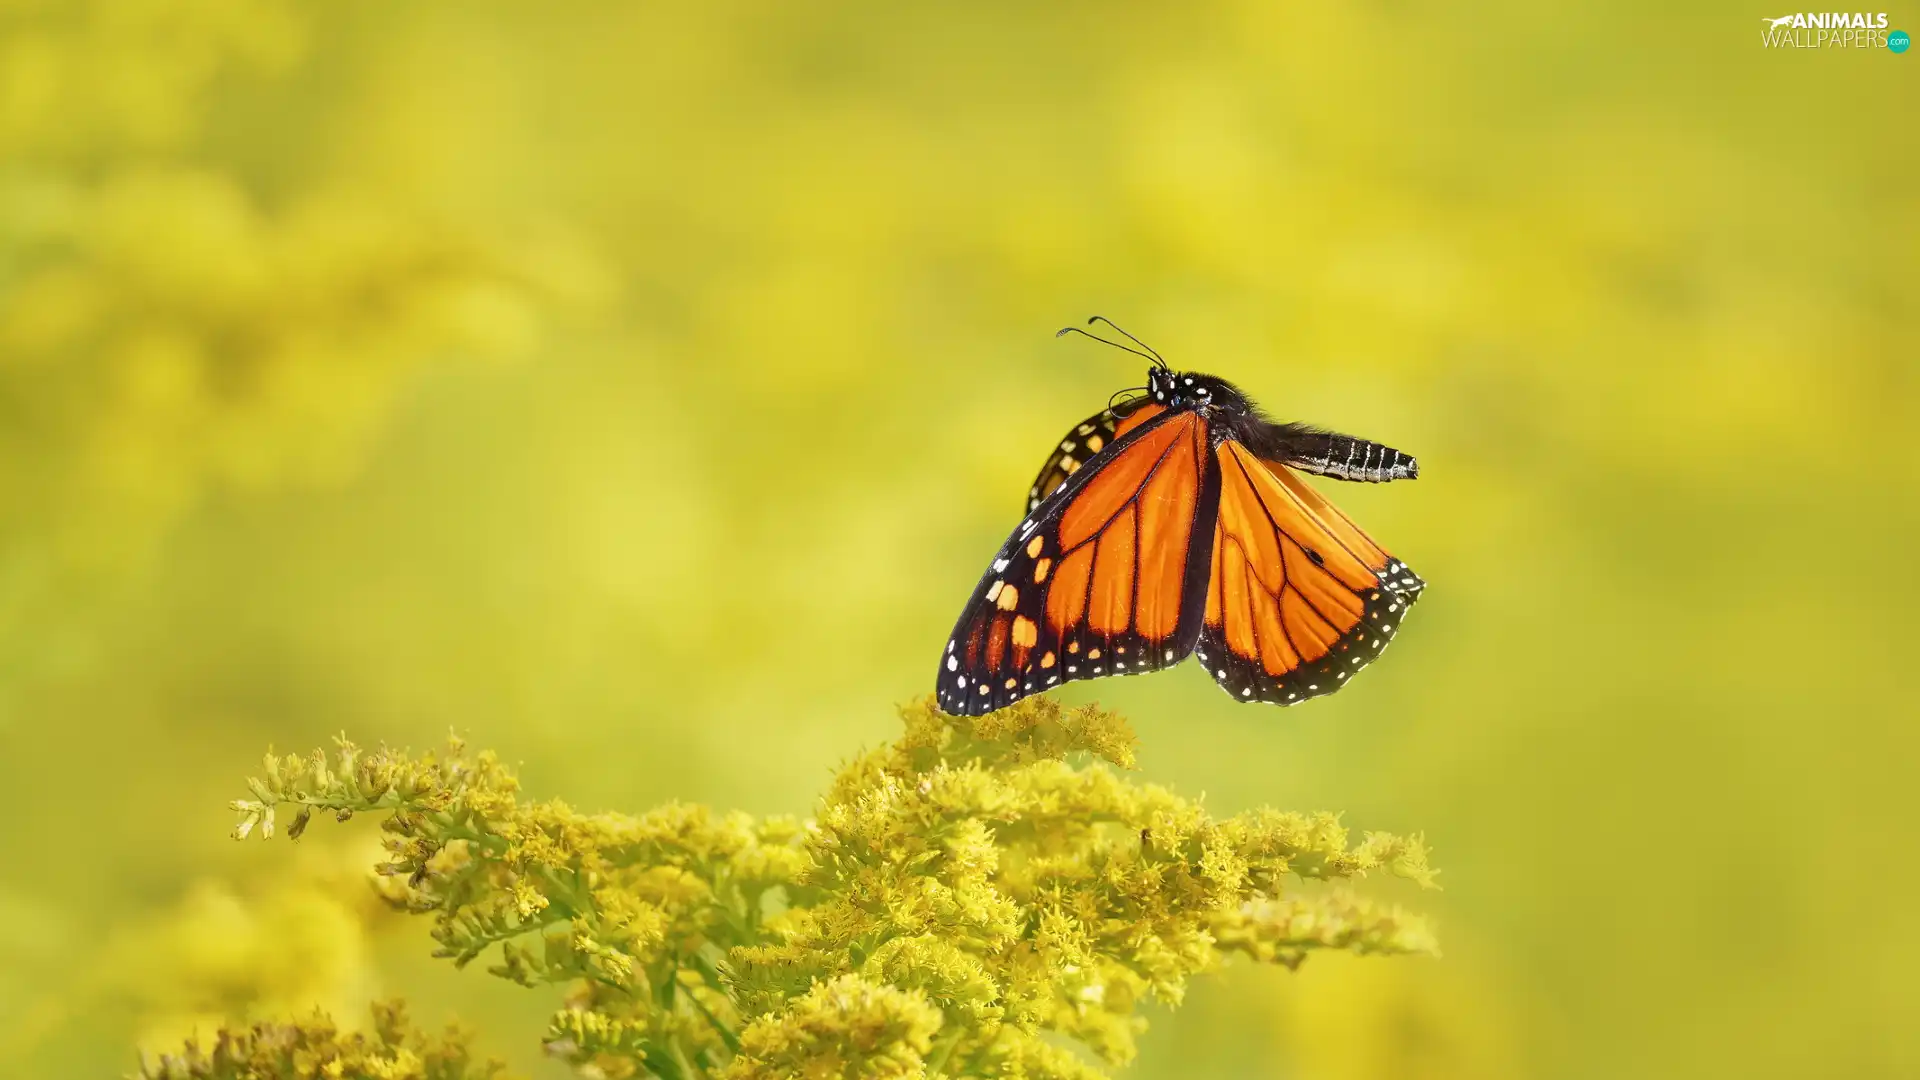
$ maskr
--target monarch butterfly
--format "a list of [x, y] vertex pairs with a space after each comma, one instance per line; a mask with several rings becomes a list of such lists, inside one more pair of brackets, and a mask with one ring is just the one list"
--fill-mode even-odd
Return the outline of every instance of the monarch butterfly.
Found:
[[1273, 422], [1244, 392], [1215, 375], [1175, 371], [1155, 351], [1107, 320], [1095, 317], [1131, 340], [1138, 350], [1072, 326], [1059, 333], [1077, 332], [1151, 360], [1146, 386], [1119, 392], [1105, 409], [1071, 428], [1047, 458], [1029, 494], [1027, 515], [994, 557], [959, 616], [939, 664], [936, 700], [949, 714], [980, 715], [1064, 682], [1161, 670], [1194, 655], [1235, 700], [1292, 704], [1336, 691], [1383, 650], [1426, 585], [1405, 563], [1391, 556], [1297, 474], [1306, 472], [1348, 481], [1379, 482], [1418, 477], [1415, 459], [1384, 445], [1299, 424]]

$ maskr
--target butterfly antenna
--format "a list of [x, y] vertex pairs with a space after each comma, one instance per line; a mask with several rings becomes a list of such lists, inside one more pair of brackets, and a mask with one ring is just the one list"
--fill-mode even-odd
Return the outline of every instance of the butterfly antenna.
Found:
[[[1106, 410], [1117, 415], [1127, 415], [1118, 411], [1121, 406], [1132, 406], [1144, 401], [1147, 387], [1122, 388], [1111, 395]], [[1123, 395], [1136, 394], [1141, 396], [1122, 399]], [[1132, 412], [1130, 407], [1126, 413]]]
[[1056, 337], [1060, 337], [1070, 333], [1076, 333], [1090, 338], [1096, 341], [1150, 360], [1165, 368], [1164, 362], [1154, 355], [1126, 345], [1091, 333], [1078, 327], [1069, 326], [1063, 328], [1056, 333]]
[[1105, 317], [1096, 315], [1088, 319], [1089, 326], [1096, 323], [1103, 323], [1127, 338], [1145, 352], [1164, 371], [1171, 369], [1156, 350]]

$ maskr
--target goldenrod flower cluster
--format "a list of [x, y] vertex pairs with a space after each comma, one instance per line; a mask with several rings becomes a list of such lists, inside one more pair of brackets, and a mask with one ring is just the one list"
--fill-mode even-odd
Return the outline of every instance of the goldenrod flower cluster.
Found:
[[353, 1078], [357, 1080], [503, 1080], [507, 1076], [501, 1063], [473, 1059], [465, 1031], [452, 1027], [437, 1037], [422, 1033], [409, 1022], [402, 1003], [386, 1002], [374, 1005], [372, 1032], [342, 1032], [322, 1014], [298, 1023], [261, 1023], [242, 1030], [223, 1030], [206, 1046], [191, 1041], [182, 1051], [144, 1063], [141, 1076], [150, 1080], [260, 1080], [271, 1077]]
[[314, 815], [382, 814], [387, 860], [378, 867], [381, 892], [396, 906], [433, 917], [441, 954], [462, 965], [486, 955], [493, 973], [530, 986], [563, 985], [569, 996], [552, 1020], [545, 1048], [588, 1075], [607, 1077], [1097, 1077], [1132, 1058], [1144, 999], [1179, 1002], [1188, 979], [1237, 954], [1293, 966], [1315, 948], [1386, 954], [1433, 953], [1434, 941], [1421, 918], [1355, 895], [1341, 883], [1376, 870], [1432, 886], [1422, 842], [1374, 832], [1354, 843], [1336, 817], [1264, 810], [1218, 820], [1193, 801], [1115, 771], [1133, 766], [1133, 734], [1123, 718], [1094, 706], [1069, 710], [1041, 697], [979, 719], [947, 717], [928, 702], [902, 708], [905, 735], [846, 764], [809, 820], [721, 814], [674, 803], [637, 816], [581, 813], [558, 801], [529, 802], [492, 753], [469, 755], [456, 740], [441, 756], [363, 750], [342, 740], [331, 754], [268, 758], [249, 799], [236, 800], [237, 836], [302, 833]]

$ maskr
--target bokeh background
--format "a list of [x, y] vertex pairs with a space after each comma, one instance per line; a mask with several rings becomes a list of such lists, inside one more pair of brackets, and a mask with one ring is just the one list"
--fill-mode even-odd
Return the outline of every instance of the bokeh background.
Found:
[[528, 789], [599, 809], [681, 800], [802, 813], [836, 761], [893, 733], [892, 703], [928, 692], [939, 645], [1052, 439], [1141, 374], [1135, 359], [1052, 330], [1107, 313], [1175, 360], [1237, 380], [1273, 409], [1417, 452], [1419, 482], [1336, 491], [1343, 506], [1433, 583], [1390, 656], [1347, 692], [1293, 711], [1235, 705], [1193, 669], [1078, 688], [1137, 719], [1145, 771], [1228, 810], [1341, 808], [1354, 826], [1427, 832], [1448, 890], [1395, 896], [1440, 916], [1442, 961], [1310, 961], [1298, 975], [1238, 966], [1156, 1020], [1133, 1075], [1311, 1079], [1920, 1076], [1911, 546], [1916, 532], [1920, 178], [1911, 122], [1920, 58], [1867, 49], [1783, 54], [1760, 47], [1763, 9], [1743, 4], [838, 4], [201, 0], [8, 0], [0, 5], [0, 1073], [95, 1077], [221, 1019], [408, 995], [427, 1021], [459, 1011], [520, 1068], [554, 1077], [534, 1048], [554, 998], [429, 961], [423, 926], [380, 913], [358, 882], [374, 830], [320, 822], [300, 844], [232, 844], [226, 807], [265, 748], [306, 749], [338, 732], [421, 747], [453, 728], [521, 765]]

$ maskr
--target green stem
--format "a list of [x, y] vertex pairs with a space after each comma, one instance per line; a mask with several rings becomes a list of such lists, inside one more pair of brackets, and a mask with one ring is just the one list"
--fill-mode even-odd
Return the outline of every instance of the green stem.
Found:
[[646, 1067], [655, 1075], [665, 1080], [685, 1080], [685, 1074], [678, 1059], [677, 1047], [669, 1041], [667, 1044], [651, 1043], [643, 1051], [643, 1059]]
[[567, 921], [564, 917], [556, 917], [536, 922], [524, 922], [498, 933], [485, 933], [477, 935], [478, 945], [452, 954], [457, 966], [463, 966], [496, 944], [541, 931], [550, 926]]
[[948, 1031], [939, 1041], [926, 1062], [926, 1070], [930, 1078], [937, 1078], [943, 1075], [947, 1063], [964, 1037], [964, 1027], [943, 1021], [943, 1028]]
[[685, 997], [708, 1023], [730, 1052], [737, 1055], [740, 1049], [738, 1038], [732, 1031], [701, 1002], [696, 994], [688, 992]]

